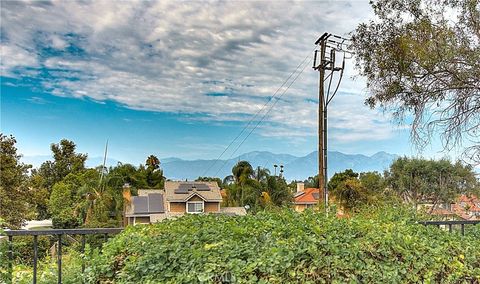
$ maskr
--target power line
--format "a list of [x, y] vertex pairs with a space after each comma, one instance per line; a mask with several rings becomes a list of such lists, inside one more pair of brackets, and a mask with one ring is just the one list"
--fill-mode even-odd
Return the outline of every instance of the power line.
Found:
[[[311, 59], [303, 67], [299, 73], [296, 76], [290, 83], [287, 88], [283, 91], [279, 97], [275, 98], [276, 99], [269, 109], [267, 111], [257, 123], [250, 131], [248, 134], [237, 147], [232, 153], [228, 159], [224, 161], [224, 162], [215, 175], [216, 176], [226, 164], [243, 144], [258, 126], [262, 123], [265, 118], [270, 112], [276, 104], [292, 85], [303, 72], [308, 64], [310, 64]], [[304, 59], [304, 61], [302, 63], [306, 61]]]
[[215, 166], [215, 165], [226, 152], [245, 131], [251, 124], [254, 120], [266, 107], [275, 97], [277, 94], [285, 85], [297, 71], [304, 62], [309, 58], [311, 53], [314, 49], [302, 60], [303, 61], [299, 64], [298, 64], [294, 71], [290, 73], [290, 75], [286, 78], [282, 84], [262, 107], [262, 108], [255, 113], [255, 114], [243, 128], [240, 132], [229, 144], [217, 158], [204, 172], [201, 176], [205, 176], [207, 172]]

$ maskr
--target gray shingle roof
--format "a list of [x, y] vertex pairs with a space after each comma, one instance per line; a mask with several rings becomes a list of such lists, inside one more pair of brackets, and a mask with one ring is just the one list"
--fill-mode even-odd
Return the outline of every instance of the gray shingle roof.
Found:
[[208, 202], [221, 202], [222, 200], [220, 189], [216, 182], [182, 182], [166, 181], [165, 184], [165, 197], [167, 201], [171, 201], [184, 202], [191, 198], [192, 196], [197, 195], [203, 199]]

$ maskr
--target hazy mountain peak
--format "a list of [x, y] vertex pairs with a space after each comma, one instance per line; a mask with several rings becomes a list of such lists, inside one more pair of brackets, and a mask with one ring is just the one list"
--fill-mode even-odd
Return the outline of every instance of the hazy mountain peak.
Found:
[[[246, 160], [250, 162], [253, 167], [261, 166], [270, 169], [271, 173], [274, 174], [274, 164], [283, 165], [285, 177], [290, 180], [303, 180], [309, 177], [317, 174], [318, 168], [317, 164], [318, 160], [317, 150], [301, 157], [288, 154], [277, 154], [266, 151], [252, 151], [227, 160], [206, 159], [200, 160], [185, 160], [180, 158], [172, 157], [160, 159], [161, 163], [161, 168], [164, 170], [165, 176], [171, 179], [183, 180], [187, 179], [192, 180], [200, 176], [217, 176], [221, 178], [231, 174], [232, 167], [240, 160]], [[347, 154], [336, 151], [328, 151], [328, 173], [330, 177], [336, 172], [343, 171], [350, 168], [357, 172], [370, 171], [375, 171], [382, 172], [388, 168], [393, 160], [399, 156], [382, 151], [378, 152], [371, 156], [359, 154]], [[38, 167], [44, 162], [53, 158], [49, 155], [42, 155], [38, 156], [26, 156], [22, 158], [23, 162]], [[95, 167], [103, 164], [103, 157], [89, 157], [86, 163], [87, 167]], [[116, 166], [119, 161], [113, 158], [107, 158], [107, 166]]]

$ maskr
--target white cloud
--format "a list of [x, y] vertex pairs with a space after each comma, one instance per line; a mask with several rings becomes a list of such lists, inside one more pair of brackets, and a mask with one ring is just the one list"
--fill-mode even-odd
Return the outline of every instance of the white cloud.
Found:
[[[55, 1], [51, 2], [5, 2], [2, 6], [2, 76], [14, 76], [14, 71], [26, 67], [47, 69], [50, 75], [40, 77], [45, 89], [58, 96], [87, 97], [97, 101], [112, 100], [133, 109], [190, 114], [189, 119], [213, 121], [247, 120], [258, 111], [303, 58], [309, 54], [317, 37], [326, 30], [342, 35], [348, 34], [360, 21], [367, 19], [371, 12], [368, 3], [335, 1], [311, 2], [246, 2], [110, 1]], [[309, 66], [266, 118], [266, 123], [259, 128], [260, 135], [298, 137], [315, 133], [317, 117], [315, 104], [307, 101], [317, 98], [317, 74]], [[387, 119], [363, 106], [362, 96], [364, 85], [362, 81], [354, 83], [349, 77], [354, 73], [350, 61], [341, 90], [358, 94], [332, 108], [330, 127], [346, 132], [340, 140], [350, 141], [388, 138], [392, 132]], [[50, 51], [49, 47], [61, 52]], [[39, 76], [31, 72], [29, 76]]]
[[1, 60], [0, 68], [1, 76], [16, 77], [15, 72], [24, 68], [29, 67], [35, 68], [38, 67], [38, 61], [35, 54], [24, 49], [16, 45], [0, 43], [0, 56]]

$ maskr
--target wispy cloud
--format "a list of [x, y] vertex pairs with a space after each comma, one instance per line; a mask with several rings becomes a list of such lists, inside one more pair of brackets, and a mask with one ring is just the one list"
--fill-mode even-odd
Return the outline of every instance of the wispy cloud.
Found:
[[[65, 1], [43, 2], [3, 2], [2, 11], [1, 75], [9, 77], [33, 77], [40, 80], [44, 89], [54, 95], [90, 99], [101, 102], [111, 100], [133, 109], [185, 114], [190, 119], [210, 121], [216, 123], [226, 121], [247, 121], [259, 111], [297, 64], [311, 51], [315, 38], [326, 30], [343, 35], [349, 32], [361, 21], [369, 17], [370, 9], [367, 3], [335, 1], [309, 2], [246, 2], [108, 1]], [[289, 137], [293, 139], [315, 133], [317, 118], [316, 108], [317, 73], [308, 68], [265, 118], [265, 122], [257, 130], [260, 135]], [[342, 100], [341, 95], [330, 113], [332, 130], [343, 134], [338, 141], [351, 141], [389, 138], [392, 134], [389, 119], [363, 106], [364, 82], [349, 79], [354, 73], [350, 62], [341, 90], [355, 93]]]
[[35, 97], [31, 97], [28, 101], [35, 104], [41, 104], [41, 105], [49, 103], [48, 102], [48, 101], [41, 97], [39, 97], [33, 96]]

